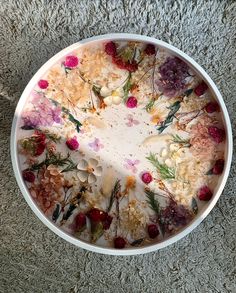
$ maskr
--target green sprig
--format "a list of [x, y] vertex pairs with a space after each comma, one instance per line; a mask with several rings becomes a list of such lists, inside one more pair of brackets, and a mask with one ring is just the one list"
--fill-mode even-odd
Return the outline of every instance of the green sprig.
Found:
[[160, 133], [162, 133], [168, 126], [172, 124], [175, 117], [175, 115], [180, 108], [181, 104], [181, 102], [179, 101], [177, 101], [171, 105], [171, 106], [167, 108], [170, 109], [170, 110], [166, 118], [160, 125], [157, 129], [159, 132]]
[[190, 141], [189, 139], [184, 139], [177, 134], [176, 135], [172, 135], [172, 142], [176, 143], [183, 144], [184, 147], [189, 147], [191, 146]]
[[129, 71], [129, 74], [125, 83], [123, 87], [124, 94], [123, 98], [125, 102], [126, 101], [128, 97], [128, 95], [132, 85], [131, 82], [132, 75]]
[[109, 204], [107, 210], [108, 213], [111, 209], [115, 199], [117, 197], [121, 190], [121, 187], [120, 180], [118, 180], [116, 181], [111, 193]]
[[160, 163], [156, 157], [155, 154], [151, 153], [150, 154], [147, 158], [157, 170], [160, 175], [162, 179], [174, 179], [175, 177], [175, 169], [167, 166], [165, 163], [163, 164]]
[[147, 197], [147, 203], [148, 203], [150, 208], [158, 215], [160, 214], [160, 205], [158, 201], [157, 201], [155, 197], [155, 193], [152, 191], [148, 189], [147, 190], [146, 188], [145, 193]]

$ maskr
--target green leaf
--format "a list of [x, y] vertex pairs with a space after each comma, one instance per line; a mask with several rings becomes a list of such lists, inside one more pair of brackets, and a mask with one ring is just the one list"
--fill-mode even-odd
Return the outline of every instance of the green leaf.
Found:
[[103, 235], [104, 231], [102, 222], [98, 222], [98, 223], [91, 222], [91, 242], [94, 243]]
[[152, 191], [148, 189], [146, 189], [145, 192], [148, 199], [147, 198], [147, 203], [148, 203], [150, 208], [159, 216], [160, 212], [160, 207], [159, 202], [156, 200], [155, 195], [157, 194]]
[[21, 127], [21, 129], [26, 130], [31, 130], [35, 129], [33, 126], [25, 125]]
[[60, 153], [48, 153], [50, 154], [46, 154], [46, 158], [40, 163], [36, 163], [32, 165], [29, 169], [29, 170], [33, 171], [41, 169], [44, 166], [48, 167], [48, 166], [52, 164], [53, 165], [62, 167], [66, 165], [66, 168], [61, 172], [64, 172], [72, 170], [72, 165], [74, 169], [76, 165], [70, 158], [70, 156], [68, 153], [67, 157], [62, 157]]
[[185, 91], [184, 94], [184, 95], [188, 97], [193, 91], [193, 89], [189, 89]]
[[211, 169], [207, 171], [205, 175], [213, 175], [213, 169]]
[[109, 203], [107, 210], [108, 213], [111, 209], [115, 199], [117, 197], [121, 190], [120, 180], [116, 180], [115, 184], [112, 190], [110, 198]]
[[160, 163], [153, 153], [150, 153], [150, 154], [147, 158], [157, 170], [159, 174], [162, 179], [174, 179], [175, 177], [175, 169], [173, 168], [168, 167], [167, 165], [163, 163], [163, 164]]
[[58, 218], [60, 213], [60, 204], [57, 204], [52, 216], [53, 223], [54, 221], [55, 223]]
[[149, 112], [150, 112], [153, 107], [155, 103], [155, 99], [151, 99], [145, 107], [146, 111]]
[[194, 214], [197, 214], [198, 212], [198, 207], [196, 199], [193, 197], [192, 200], [191, 207], [193, 211]]
[[129, 74], [126, 82], [124, 86], [123, 87], [124, 94], [123, 98], [125, 102], [126, 101], [128, 97], [129, 92], [131, 88], [132, 84], [131, 85], [131, 80], [132, 76], [130, 72], [129, 73]]
[[101, 88], [95, 85], [93, 85], [92, 88], [92, 90], [95, 95], [96, 96], [100, 96], [100, 94]]
[[81, 125], [82, 126], [81, 122], [80, 122], [76, 119], [74, 117], [70, 112], [69, 116], [69, 120], [76, 125], [76, 129], [79, 134], [80, 130]]
[[63, 218], [64, 221], [68, 220], [68, 218], [72, 215], [73, 211], [76, 207], [75, 205], [71, 204], [70, 205], [67, 211], [64, 213]]
[[171, 125], [175, 117], [176, 112], [180, 109], [181, 103], [180, 101], [176, 101], [176, 102], [171, 105], [172, 106], [167, 107], [169, 110], [170, 108], [170, 110], [166, 118], [160, 125], [157, 129], [159, 132], [160, 133], [161, 133], [170, 125]]

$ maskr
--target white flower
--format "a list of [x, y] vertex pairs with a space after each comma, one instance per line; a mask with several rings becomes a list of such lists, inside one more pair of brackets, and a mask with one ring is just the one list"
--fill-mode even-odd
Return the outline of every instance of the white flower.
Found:
[[89, 184], [91, 184], [97, 181], [97, 177], [101, 176], [102, 172], [102, 167], [100, 166], [98, 166], [98, 161], [95, 159], [92, 158], [87, 161], [84, 159], [83, 159], [78, 163], [77, 168], [79, 171], [77, 172], [77, 176], [80, 181], [83, 182], [88, 181]]
[[122, 89], [117, 89], [112, 91], [108, 88], [106, 87], [102, 87], [100, 92], [101, 94], [104, 98], [104, 103], [108, 106], [112, 105], [113, 104], [117, 105], [121, 103], [123, 94], [122, 91]]

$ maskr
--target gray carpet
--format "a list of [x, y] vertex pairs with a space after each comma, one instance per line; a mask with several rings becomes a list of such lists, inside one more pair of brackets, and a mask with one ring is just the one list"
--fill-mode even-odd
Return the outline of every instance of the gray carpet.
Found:
[[104, 0], [88, 1], [78, 0], [68, 1], [30, 0], [26, 1], [0, 0], [0, 171], [0, 292], [120, 292], [208, 292], [236, 292], [235, 280], [236, 252], [236, 180], [236, 165], [234, 161], [226, 187], [218, 203], [206, 220], [192, 233], [177, 243], [160, 251], [140, 256], [122, 257], [106, 256], [84, 251], [66, 242], [55, 235], [38, 220], [26, 203], [18, 188], [12, 172], [9, 151], [9, 140], [11, 123], [16, 103], [21, 93], [31, 77], [42, 64], [61, 49], [79, 40], [90, 36], [112, 32], [129, 32], [143, 34], [159, 38], [172, 44], [186, 52], [204, 67], [216, 83], [224, 97], [234, 128], [236, 127], [236, 2], [227, 0], [197, 1], [150, 1], [138, 0], [109, 1]]

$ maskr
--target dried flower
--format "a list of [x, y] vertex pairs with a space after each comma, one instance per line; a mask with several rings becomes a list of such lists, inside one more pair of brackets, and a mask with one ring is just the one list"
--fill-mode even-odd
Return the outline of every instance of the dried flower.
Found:
[[156, 81], [158, 87], [160, 91], [164, 94], [169, 97], [173, 97], [178, 95], [183, 92], [183, 91], [186, 87], [186, 78], [189, 74], [188, 73], [188, 67], [186, 63], [177, 57], [168, 57], [166, 60], [159, 68], [160, 79]]
[[39, 88], [44, 89], [46, 89], [47, 88], [49, 84], [47, 80], [39, 80], [38, 84]]
[[87, 182], [90, 184], [91, 184], [97, 181], [97, 178], [95, 177], [101, 176], [102, 172], [102, 167], [100, 166], [98, 166], [98, 161], [95, 159], [90, 159], [87, 161], [84, 159], [83, 159], [78, 163], [77, 168], [79, 171], [77, 172], [77, 176], [81, 182], [89, 181]]

